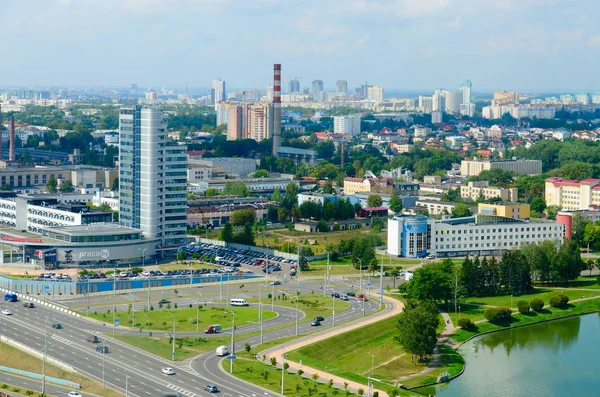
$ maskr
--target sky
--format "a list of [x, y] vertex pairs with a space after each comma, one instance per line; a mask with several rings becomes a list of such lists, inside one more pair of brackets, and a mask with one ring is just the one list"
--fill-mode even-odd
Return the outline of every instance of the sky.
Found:
[[333, 89], [337, 79], [346, 79], [350, 90], [364, 82], [382, 86], [387, 90], [410, 90], [457, 89], [461, 80], [471, 80], [474, 92], [490, 92], [501, 89], [525, 92], [600, 91], [598, 72], [600, 64], [600, 1], [592, 0], [1, 0], [0, 23], [2, 38], [0, 49], [0, 86], [127, 86], [134, 82], [140, 87], [208, 87], [212, 79], [221, 78], [227, 82], [227, 88], [264, 88], [272, 83], [273, 63], [282, 63], [282, 87], [285, 92], [289, 80], [298, 76], [302, 87], [310, 86], [313, 79], [322, 79], [326, 89]]

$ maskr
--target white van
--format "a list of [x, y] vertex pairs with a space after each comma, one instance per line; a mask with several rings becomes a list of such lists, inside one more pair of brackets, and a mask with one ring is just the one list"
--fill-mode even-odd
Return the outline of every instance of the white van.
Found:
[[216, 354], [219, 356], [227, 356], [229, 353], [228, 347], [226, 346], [218, 346], [216, 350]]
[[230, 301], [230, 305], [233, 306], [249, 306], [245, 299], [231, 299]]

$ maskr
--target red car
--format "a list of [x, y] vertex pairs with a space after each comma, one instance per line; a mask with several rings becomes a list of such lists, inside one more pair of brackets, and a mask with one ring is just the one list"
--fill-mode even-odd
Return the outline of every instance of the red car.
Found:
[[360, 301], [361, 300], [367, 301], [367, 299], [364, 294], [361, 294], [357, 295], [357, 297]]

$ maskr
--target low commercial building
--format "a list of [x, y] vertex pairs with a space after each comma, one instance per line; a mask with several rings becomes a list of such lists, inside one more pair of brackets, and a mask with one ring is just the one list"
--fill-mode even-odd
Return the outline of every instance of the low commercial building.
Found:
[[189, 159], [189, 153], [188, 155], [188, 167], [193, 168], [199, 166], [209, 167], [212, 169], [224, 169], [226, 175], [237, 175], [241, 177], [246, 177], [256, 171], [257, 167], [256, 160], [252, 159], [244, 158], [222, 157], [193, 159]]
[[425, 208], [430, 215], [447, 215], [451, 214], [457, 203], [451, 202], [447, 202], [431, 200], [416, 200], [416, 206]]
[[115, 169], [91, 166], [68, 165], [64, 166], [43, 166], [18, 168], [12, 167], [4, 168], [0, 168], [0, 185], [10, 185], [13, 189], [18, 191], [37, 186], [45, 186], [52, 175], [60, 182], [66, 180], [70, 180], [75, 187], [90, 189], [91, 188], [97, 188], [102, 189], [111, 188], [114, 181], [118, 176], [118, 171]]
[[495, 203], [478, 203], [478, 214], [491, 215], [495, 215], [507, 218], [520, 219], [530, 219], [530, 205], [526, 203], [518, 203], [500, 202]]
[[391, 195], [394, 187], [394, 181], [390, 178], [364, 178], [346, 177], [344, 180], [344, 192], [346, 195], [350, 195], [358, 193], [384, 194]]
[[245, 204], [226, 204], [218, 206], [198, 206], [190, 207], [187, 212], [187, 218], [188, 228], [194, 228], [208, 224], [217, 227], [222, 226], [230, 220], [231, 214], [237, 210], [249, 208], [254, 209], [257, 221], [260, 221], [267, 218], [269, 208], [278, 208], [278, 203], [268, 202], [267, 203]]
[[387, 231], [388, 229], [388, 241], [387, 250], [388, 254], [400, 257], [418, 258], [427, 256], [427, 251], [429, 235], [428, 230], [427, 217], [411, 217], [405, 216], [388, 219]]
[[479, 175], [482, 171], [497, 168], [526, 175], [538, 175], [542, 173], [542, 160], [533, 160], [517, 159], [515, 160], [462, 160], [460, 169], [462, 177], [475, 176]]
[[594, 206], [600, 206], [600, 179], [587, 179], [582, 181], [568, 180], [556, 177], [546, 179], [545, 184], [545, 201], [548, 206], [554, 205], [566, 211], [579, 210], [587, 210]]
[[465, 200], [477, 201], [482, 198], [486, 200], [494, 198], [499, 198], [503, 201], [515, 202], [518, 201], [518, 188], [508, 188], [490, 187], [488, 181], [471, 181], [465, 186], [460, 187], [461, 198]]
[[205, 181], [206, 185], [203, 185], [207, 188], [215, 188], [219, 194], [223, 190], [228, 182], [241, 182], [247, 185], [251, 192], [256, 193], [272, 193], [276, 189], [284, 191], [289, 183], [297, 184], [298, 181], [288, 178], [279, 177], [281, 178], [246, 178], [231, 180], [213, 180]]

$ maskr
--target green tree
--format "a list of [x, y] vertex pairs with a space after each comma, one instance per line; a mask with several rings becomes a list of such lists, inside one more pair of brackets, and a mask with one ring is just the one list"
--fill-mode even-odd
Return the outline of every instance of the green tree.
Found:
[[537, 197], [533, 198], [530, 204], [530, 208], [535, 211], [539, 213], [543, 213], [545, 211], [546, 207], [546, 203], [544, 199], [540, 197]]
[[46, 191], [49, 193], [56, 193], [58, 190], [58, 183], [54, 175], [51, 175], [48, 180], [47, 184], [46, 185]]
[[182, 261], [186, 259], [187, 255], [188, 254], [184, 251], [179, 251], [176, 256], [177, 260]]
[[253, 176], [255, 178], [266, 178], [269, 176], [269, 172], [267, 170], [263, 169], [256, 170]]
[[447, 303], [452, 297], [452, 283], [454, 263], [449, 259], [445, 259], [444, 261], [432, 264], [418, 269], [414, 271], [413, 276], [407, 285], [406, 291], [409, 299], [413, 299], [421, 301], [429, 301], [438, 302], [443, 300]]
[[336, 205], [328, 198], [327, 197], [324, 201], [323, 208], [323, 218], [327, 221], [331, 221], [335, 219], [336, 217]]
[[381, 232], [383, 230], [384, 226], [384, 222], [382, 218], [378, 216], [374, 216], [376, 217], [371, 218], [371, 226], [374, 232], [377, 233]]
[[367, 206], [371, 208], [376, 207], [381, 207], [382, 205], [382, 199], [380, 195], [376, 194], [370, 194], [367, 198]]
[[389, 202], [389, 208], [392, 212], [397, 213], [401, 212], [403, 208], [402, 203], [402, 201], [396, 192], [394, 191], [391, 196]]
[[324, 184], [322, 190], [323, 193], [326, 194], [333, 194], [335, 191], [332, 180], [330, 180], [328, 179]]
[[245, 208], [234, 211], [231, 215], [230, 222], [236, 226], [242, 226], [246, 224], [253, 224], [256, 220], [256, 211], [252, 208]]
[[328, 231], [329, 230], [327, 224], [324, 220], [319, 220], [316, 226], [318, 231], [323, 233]]
[[76, 189], [75, 188], [72, 183], [71, 180], [67, 179], [62, 182], [59, 188], [59, 191], [62, 193], [69, 193], [74, 191]]
[[416, 364], [418, 358], [422, 361], [425, 356], [433, 353], [437, 340], [436, 330], [439, 325], [439, 315], [437, 307], [433, 302], [409, 300], [406, 305], [403, 311], [399, 316], [397, 325], [399, 332], [395, 338], [412, 357], [413, 364]]
[[119, 178], [115, 178], [112, 183], [111, 190], [112, 191], [118, 191], [119, 189]]
[[452, 216], [457, 218], [461, 217], [465, 217], [472, 216], [472, 213], [468, 205], [464, 204], [460, 203], [462, 204], [458, 204], [453, 208], [452, 209]]
[[548, 219], [551, 220], [555, 220], [559, 210], [561, 208], [555, 205], [551, 205], [546, 208], [546, 214]]
[[220, 196], [240, 196], [245, 197], [250, 196], [251, 193], [249, 188], [244, 182], [238, 181], [228, 181], [222, 191]]
[[213, 197], [218, 195], [218, 193], [216, 189], [214, 188], [209, 188], [205, 190], [205, 196], [208, 197]]
[[281, 204], [283, 201], [283, 197], [280, 190], [279, 188], [275, 189], [271, 197], [271, 200], [274, 202]]
[[229, 242], [233, 242], [234, 237], [233, 234], [233, 226], [228, 221], [221, 230], [220, 233], [220, 238], [222, 241]]
[[12, 191], [12, 186], [9, 184], [5, 184], [7, 183], [0, 185], [0, 191]]

